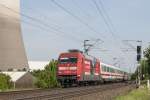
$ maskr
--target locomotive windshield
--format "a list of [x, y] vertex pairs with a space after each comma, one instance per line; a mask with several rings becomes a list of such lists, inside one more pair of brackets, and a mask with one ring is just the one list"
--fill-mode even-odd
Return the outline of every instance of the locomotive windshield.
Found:
[[77, 63], [77, 58], [73, 57], [69, 57], [71, 58], [60, 58], [59, 62], [62, 64], [65, 63]]
[[73, 63], [77, 63], [77, 58], [72, 58], [74, 57], [70, 58], [70, 62]]

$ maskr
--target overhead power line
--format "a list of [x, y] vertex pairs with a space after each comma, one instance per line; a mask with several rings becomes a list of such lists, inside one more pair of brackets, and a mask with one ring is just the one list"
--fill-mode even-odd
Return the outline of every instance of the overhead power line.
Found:
[[[71, 34], [75, 34], [76, 33], [69, 32], [69, 34], [65, 34], [67, 33], [63, 31], [60, 29], [64, 26], [56, 23], [53, 23], [53, 25], [55, 29], [56, 32], [56, 30], [60, 33], [64, 33], [66, 37], [67, 36], [68, 36], [73, 39], [74, 37], [75, 39], [74, 40], [81, 42], [82, 42], [82, 40], [78, 38], [77, 34], [76, 37]], [[45, 20], [49, 20], [51, 19], [47, 16], [46, 15], [46, 14], [39, 12], [34, 9], [34, 13], [35, 12], [36, 12], [40, 15], [43, 15], [38, 17], [40, 18], [43, 17], [44, 17]], [[29, 10], [33, 10], [31, 7], [28, 7]], [[26, 8], [27, 8], [27, 7], [26, 6]], [[43, 20], [41, 20], [41, 21], [42, 21]], [[51, 24], [52, 24], [52, 23], [51, 22]], [[39, 20], [40, 20], [40, 19], [39, 19]]]
[[[109, 22], [111, 27], [112, 27], [112, 31], [115, 32], [116, 32], [115, 28], [114, 27], [114, 23], [113, 25], [112, 21], [109, 16], [102, 2], [102, 0], [98, 0], [101, 7], [103, 11], [104, 12], [106, 17], [107, 17], [108, 21]], [[115, 36], [116, 36], [116, 35], [115, 34]]]
[[[31, 20], [30, 22], [23, 19], [21, 19], [21, 20], [13, 17], [12, 19], [15, 19], [13, 21], [17, 22], [15, 23], [20, 23], [20, 21], [26, 24], [41, 30], [47, 32], [48, 32], [50, 31], [45, 28], [40, 26], [41, 25], [31, 23]], [[2, 15], [6, 17], [10, 18], [11, 16], [1, 13], [1, 15]]]
[[[83, 42], [80, 40], [72, 36], [69, 36], [69, 37], [68, 36], [66, 37], [66, 35], [65, 34], [60, 34], [60, 33], [64, 33], [65, 32], [59, 31], [56, 29], [52, 27], [49, 24], [45, 23], [42, 21], [40, 19], [34, 18], [30, 16], [22, 13], [18, 12], [11, 8], [8, 7], [2, 4], [0, 4], [1, 6], [6, 8], [11, 11], [17, 14], [21, 15], [26, 18], [31, 20], [39, 24], [41, 24], [49, 29], [52, 29], [53, 31], [55, 31], [56, 34], [62, 37], [67, 38], [68, 37], [68, 39], [71, 39], [72, 40], [73, 39], [73, 40], [76, 40], [76, 42]], [[71, 38], [73, 38], [71, 39]]]
[[92, 17], [90, 13], [89, 14], [86, 10], [81, 7], [80, 6], [77, 2], [76, 0], [71, 0], [72, 2], [76, 7], [77, 8], [83, 13], [84, 13], [84, 14], [87, 18], [91, 18]]
[[97, 0], [91, 0], [94, 4], [100, 16], [103, 18], [104, 22], [108, 28], [109, 30], [109, 31], [114, 38], [115, 36], [112, 30], [110, 25], [107, 21], [107, 20], [104, 15], [102, 11], [96, 1]]
[[[59, 3], [54, 0], [51, 0], [56, 6], [60, 8], [68, 14], [72, 16], [73, 18], [77, 20], [82, 24], [84, 25], [89, 29], [98, 35], [100, 35], [100, 33], [98, 32], [92, 27], [87, 23], [81, 19], [81, 18], [74, 14], [64, 7]], [[103, 41], [102, 38], [101, 40]]]
[[46, 21], [48, 22], [49, 21], [50, 21], [52, 26], [57, 29], [61, 29], [62, 27], [59, 26], [61, 25], [53, 22], [52, 23], [53, 19], [52, 19], [44, 13], [39, 11], [38, 10], [34, 8], [34, 9], [31, 7], [27, 7], [26, 5], [25, 9], [22, 8], [22, 10], [28, 10], [31, 11], [32, 10], [35, 14], [36, 12], [36, 16], [38, 13], [38, 18], [39, 18], [43, 19], [42, 18]]
[[[103, 18], [104, 22], [106, 25], [110, 33], [113, 38], [113, 39], [115, 42], [116, 49], [117, 47], [121, 54], [123, 54], [125, 56], [126, 56], [122, 50], [121, 51], [121, 46], [119, 40], [118, 42], [117, 37], [114, 32], [115, 31], [114, 26], [108, 14], [107, 14], [103, 4], [101, 1], [102, 0], [98, 0], [99, 2], [99, 4], [96, 2], [96, 0], [91, 0], [95, 6], [100, 16]], [[117, 42], [118, 45], [116, 45]], [[100, 6], [98, 5], [100, 4]], [[101, 6], [101, 8], [99, 7]]]

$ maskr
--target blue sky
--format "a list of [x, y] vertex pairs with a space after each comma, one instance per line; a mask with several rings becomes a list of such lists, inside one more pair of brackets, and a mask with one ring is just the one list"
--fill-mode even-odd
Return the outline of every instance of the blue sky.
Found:
[[[150, 19], [149, 21], [150, 15], [149, 11], [150, 7], [150, 0], [101, 0], [106, 12], [110, 18], [114, 28], [110, 28], [114, 31], [115, 39], [111, 34], [103, 19], [99, 14], [92, 0], [54, 0], [63, 6], [72, 13], [79, 17], [79, 18], [97, 31], [96, 33], [91, 30], [79, 21], [74, 18], [65, 12], [57, 6], [50, 0], [21, 0], [21, 13], [25, 14], [41, 21], [38, 23], [31, 20], [22, 16], [22, 31], [26, 50], [27, 54], [29, 60], [49, 60], [53, 58], [57, 60], [59, 53], [67, 51], [69, 49], [75, 48], [83, 50], [83, 45], [82, 41], [85, 39], [89, 39], [91, 40], [100, 38], [105, 42], [96, 46], [102, 49], [108, 50], [105, 53], [100, 50], [96, 50], [90, 51], [90, 54], [95, 56], [99, 58], [104, 62], [111, 64], [113, 64], [116, 62], [120, 62], [121, 66], [127, 69], [131, 68], [133, 71], [135, 62], [135, 52], [121, 52], [121, 48], [130, 48], [127, 46], [122, 44], [121, 40], [142, 40], [145, 48], [149, 42], [150, 34]], [[112, 58], [117, 57], [121, 61], [114, 61]], [[44, 27], [43, 23], [47, 23], [48, 27]], [[98, 0], [96, 0], [97, 3], [102, 10], [100, 5]], [[30, 24], [23, 23], [24, 20], [30, 23]], [[137, 43], [131, 42], [132, 45], [137, 45]], [[36, 26], [40, 26], [42, 28], [34, 27]], [[104, 15], [106, 17], [105, 13], [102, 9]]]

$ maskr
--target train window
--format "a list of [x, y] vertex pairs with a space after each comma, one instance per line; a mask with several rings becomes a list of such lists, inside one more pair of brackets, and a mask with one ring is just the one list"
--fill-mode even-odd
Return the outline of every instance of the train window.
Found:
[[105, 71], [105, 66], [102, 65], [102, 71]]
[[120, 74], [120, 71], [118, 69], [118, 74]]
[[121, 71], [121, 74], [123, 74], [123, 71]]
[[107, 67], [105, 65], [104, 67], [104, 71], [106, 72], [107, 71]]
[[59, 62], [63, 64], [64, 63], [77, 63], [77, 58], [73, 57], [69, 58], [60, 58]]
[[118, 69], [117, 71], [118, 75], [120, 72]]
[[118, 72], [121, 74], [121, 71]]
[[118, 70], [114, 69], [114, 73], [117, 73], [117, 71]]
[[65, 63], [69, 62], [69, 58], [61, 58], [60, 57], [59, 62], [63, 64], [64, 63]]
[[109, 72], [109, 67], [105, 67], [107, 68], [107, 72]]
[[107, 66], [105, 66], [106, 68], [106, 72], [110, 71], [109, 70]]
[[112, 68], [109, 68], [109, 72], [112, 72]]
[[112, 67], [112, 73], [115, 73], [115, 71]]
[[111, 68], [111, 72], [114, 73], [115, 72], [113, 68]]
[[105, 71], [105, 66], [103, 66], [103, 71]]
[[113, 71], [113, 69], [111, 67], [110, 70], [111, 74]]
[[68, 60], [72, 63], [77, 63], [77, 58], [73, 58], [73, 57]]

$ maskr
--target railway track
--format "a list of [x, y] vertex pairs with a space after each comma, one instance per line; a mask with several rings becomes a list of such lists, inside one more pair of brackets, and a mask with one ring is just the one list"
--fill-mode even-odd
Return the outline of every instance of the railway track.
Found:
[[61, 89], [62, 88], [56, 89], [51, 89], [37, 90], [21, 91], [20, 92], [18, 91], [4, 93], [0, 93], [0, 98], [3, 98], [1, 99], [0, 100], [63, 100], [65, 99], [74, 97], [79, 96], [90, 94], [103, 91], [111, 89], [114, 89], [126, 86], [134, 86], [133, 84], [123, 83], [114, 83], [112, 84], [108, 84], [96, 86], [92, 86], [82, 87], [71, 88]]

